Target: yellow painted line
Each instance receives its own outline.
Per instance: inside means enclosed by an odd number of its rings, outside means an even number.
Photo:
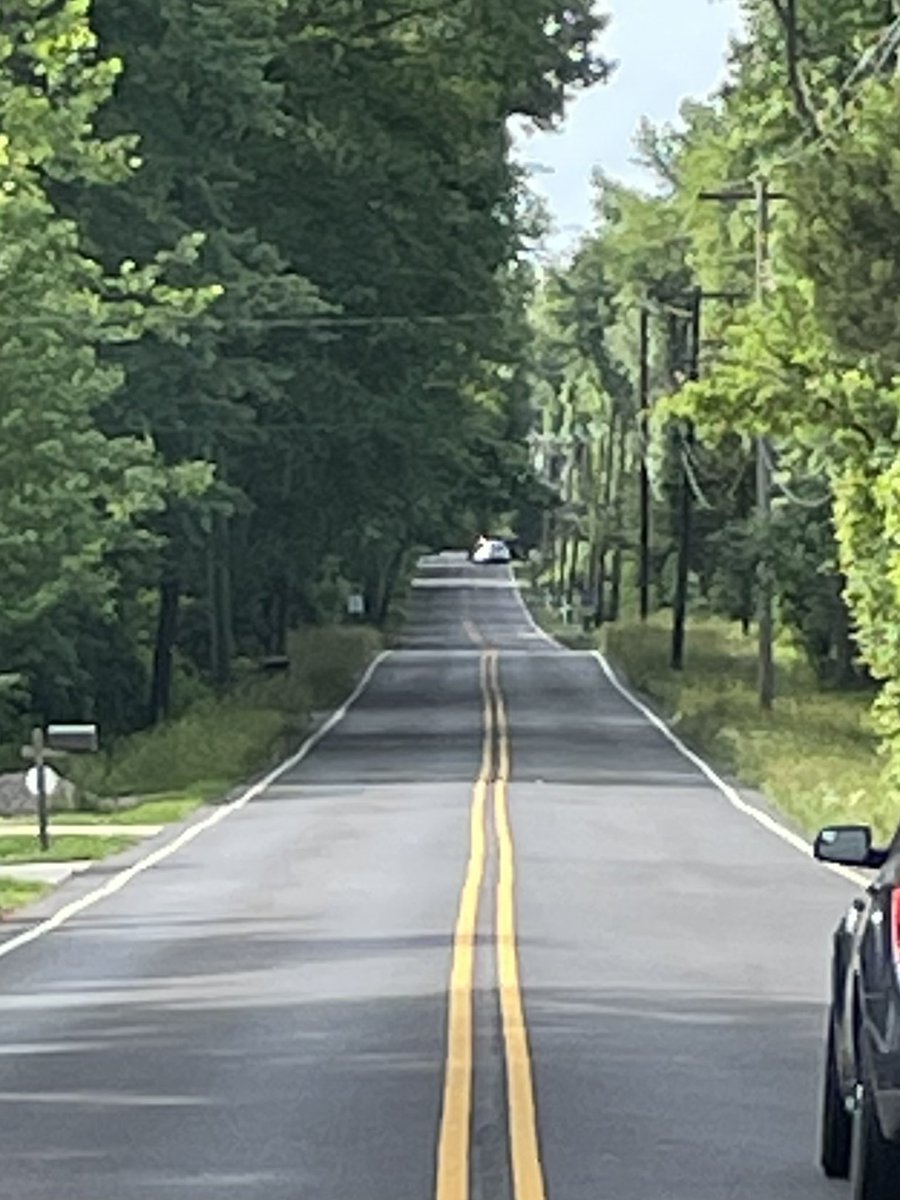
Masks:
[[[545,1200],[546,1192],[538,1141],[532,1066],[519,971],[515,902],[515,855],[509,816],[508,793],[510,762],[508,718],[499,682],[497,660],[495,655],[489,663],[489,677],[495,702],[498,743],[498,768],[494,788],[494,815],[499,861],[497,891],[497,952],[499,985],[506,1065],[510,1144],[515,1200]]]
[[[480,680],[483,708],[483,744],[481,769],[473,788],[470,816],[470,853],[459,906],[454,936],[448,1007],[448,1034],[443,1101],[438,1144],[435,1200],[468,1200],[469,1191],[473,1064],[473,993],[476,935],[479,899],[486,861],[485,815],[488,786],[492,771],[494,722],[489,681],[490,664],[494,654],[486,653],[480,659]]]

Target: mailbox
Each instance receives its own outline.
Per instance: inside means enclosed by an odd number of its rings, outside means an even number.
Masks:
[[[49,748],[59,751],[73,753],[92,753],[97,751],[99,742],[98,728],[96,724],[49,724],[46,731],[46,741]]]

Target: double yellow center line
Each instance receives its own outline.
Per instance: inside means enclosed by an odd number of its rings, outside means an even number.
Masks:
[[[508,791],[510,763],[508,718],[499,682],[498,653],[488,650],[480,659],[480,678],[483,707],[483,743],[481,767],[473,788],[470,816],[470,851],[455,930],[449,993],[447,1054],[443,1103],[437,1154],[436,1200],[469,1200],[473,1078],[474,1009],[473,998],[478,911],[488,853],[486,818],[490,794],[497,851],[496,938],[497,970],[505,1056],[511,1165],[515,1200],[545,1200],[545,1189],[538,1143],[532,1070],[519,971],[516,928],[514,848],[509,818]]]

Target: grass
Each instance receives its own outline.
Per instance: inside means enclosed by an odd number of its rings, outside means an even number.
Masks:
[[[127,835],[129,825],[160,825],[183,819],[202,804],[219,796],[291,751],[309,729],[313,713],[337,706],[384,644],[383,636],[369,626],[306,629],[293,635],[289,644],[290,671],[268,679],[247,669],[228,695],[220,699],[204,697],[182,716],[158,728],[123,739],[106,754],[74,761],[71,770],[83,807],[54,812],[54,820],[85,826],[85,834],[54,836],[51,822],[51,849],[45,854],[39,850],[36,836],[3,835],[0,827],[0,864],[104,858],[136,844],[138,839]],[[50,884],[4,878],[0,872],[0,915],[38,900],[52,889]],[[90,836],[90,826],[98,823],[122,825],[122,835]],[[19,769],[18,747],[0,747],[0,758],[5,751],[13,769]]]
[[[125,826],[133,825],[161,825],[182,820],[207,800],[225,790],[227,785],[223,782],[212,781],[208,786],[195,788],[193,794],[184,795],[178,794],[158,796],[136,804],[117,805],[111,802],[105,807],[102,802],[92,811],[76,810],[54,813],[54,820],[67,825],[84,825],[111,824]]]
[[[671,614],[661,612],[642,625],[636,618],[605,627],[601,643],[611,662],[636,690],[647,696],[687,742],[744,785],[761,790],[797,828],[809,836],[826,823],[870,822],[881,838],[889,837],[897,826],[898,802],[882,783],[878,739],[870,720],[871,692],[823,690],[800,653],[784,641],[776,645],[777,697],[772,713],[760,711],[756,694],[756,640],[726,621],[711,617],[691,617],[688,624],[685,671],[676,673],[669,666]],[[544,613],[542,623],[570,644],[598,644],[599,636],[561,627]]]
[[[27,904],[37,901],[51,889],[51,885],[43,883],[11,879],[0,876],[0,913],[8,913]]]
[[[0,836],[0,863],[13,864],[47,861],[64,862],[82,859],[100,859],[119,852],[134,844],[135,839],[126,836],[116,837],[96,837],[76,835],[53,837],[51,828],[51,846],[48,852],[41,851],[35,836],[20,835]]]
[[[382,646],[382,636],[369,626],[340,626],[305,629],[292,635],[289,646],[290,670],[267,678],[248,666],[226,697],[201,699],[185,714],[161,726],[120,740],[107,755],[81,759],[73,764],[73,778],[87,801],[80,806],[97,812],[99,819],[109,819],[112,802],[134,797],[137,806],[131,810],[129,820],[157,823],[144,802],[171,806],[180,815],[273,764],[292,750],[309,728],[313,712],[330,709],[346,697],[356,679]]]

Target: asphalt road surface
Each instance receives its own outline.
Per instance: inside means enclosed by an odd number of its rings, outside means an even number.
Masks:
[[[808,1200],[844,1195],[815,1166],[818,1093],[829,933],[853,888],[738,811],[608,683],[595,659],[552,646],[530,626],[504,568],[478,568],[444,556],[423,563],[401,645],[382,662],[348,714],[311,753],[248,804],[61,925],[0,957],[0,1196],[5,1200]],[[102,868],[62,889],[53,906],[106,882]]]

